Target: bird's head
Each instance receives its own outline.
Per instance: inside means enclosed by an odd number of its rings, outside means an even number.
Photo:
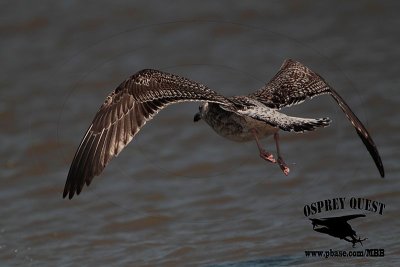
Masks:
[[[196,113],[194,117],[194,122],[196,122],[202,119],[203,118],[205,113],[208,108],[208,103],[206,102],[204,103],[203,104],[199,106],[199,112]]]

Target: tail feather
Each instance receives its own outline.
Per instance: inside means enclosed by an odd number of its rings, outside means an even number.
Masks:
[[[329,118],[322,118],[316,119],[295,117],[289,116],[278,111],[265,106],[258,106],[240,110],[236,111],[240,114],[246,115],[254,119],[258,120],[263,121],[275,127],[277,127],[285,131],[297,132],[312,131],[319,127],[324,127],[328,126],[331,121]]]
[[[286,124],[281,126],[280,128],[286,131],[302,132],[307,131],[312,131],[319,127],[328,127],[331,121],[329,118],[323,118],[313,119],[303,118],[291,117],[287,116],[290,120],[290,124]]]

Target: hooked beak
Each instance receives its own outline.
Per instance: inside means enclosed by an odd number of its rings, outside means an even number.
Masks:
[[[201,120],[201,116],[200,113],[196,113],[194,117],[194,122],[196,122],[200,120]]]

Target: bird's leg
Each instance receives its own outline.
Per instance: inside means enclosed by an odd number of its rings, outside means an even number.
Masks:
[[[258,149],[259,149],[260,157],[267,161],[274,163],[276,163],[276,161],[272,154],[263,149],[260,143],[257,135],[257,131],[254,129],[252,129],[251,132],[253,133]]]
[[[277,161],[281,169],[285,175],[288,175],[290,170],[286,163],[284,161],[282,157],[281,158],[279,143],[279,135],[277,131],[274,135],[278,157],[278,159]]]
[[[355,243],[360,243],[361,245],[362,246],[363,246],[362,241],[368,240],[366,239],[368,238],[361,239],[361,237],[356,238],[358,237],[354,235],[355,236],[351,236],[353,245],[354,248]]]
[[[359,237],[358,241],[363,247],[362,241],[364,241],[368,239],[366,238],[362,239]]]

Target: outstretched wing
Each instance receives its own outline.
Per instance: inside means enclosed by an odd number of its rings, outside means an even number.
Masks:
[[[298,62],[289,59],[285,60],[277,74],[263,87],[257,91],[249,95],[249,97],[254,98],[271,108],[278,109],[301,103],[302,102],[309,98],[323,94],[326,94],[330,92],[330,88],[322,78],[305,66]]]
[[[348,215],[336,217],[321,218],[321,220],[337,221],[341,221],[342,222],[346,221],[346,222],[353,219],[361,217],[366,217],[366,215],[364,214],[354,214],[352,215]]]
[[[330,94],[337,103],[353,126],[372,157],[382,177],[384,177],[384,169],[382,161],[376,146],[370,135],[363,124],[353,112],[341,96],[319,75],[300,63],[289,59],[283,63],[281,68],[275,76],[261,89],[249,95],[249,97],[256,99],[268,107],[278,109],[300,103],[309,98],[324,94]]]
[[[146,69],[139,72],[130,77],[118,86],[106,99],[95,116],[91,124],[83,138],[77,150],[70,167],[63,194],[63,198],[67,196],[71,199],[75,193],[79,194],[85,182],[88,186],[94,177],[100,174],[112,158],[120,153],[122,149],[126,146],[145,124],[146,122],[150,120],[163,108],[170,104],[186,101],[205,101],[217,103],[228,106],[230,105],[230,101],[203,85],[181,77],[155,70]]]

